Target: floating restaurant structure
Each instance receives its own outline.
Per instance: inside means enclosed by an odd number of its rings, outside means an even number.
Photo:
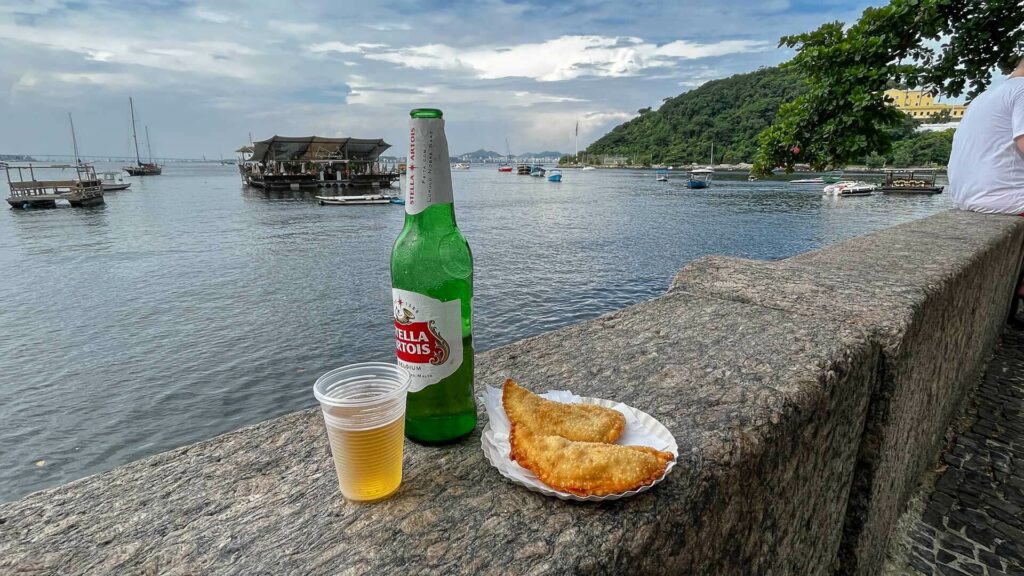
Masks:
[[[243,181],[246,185],[269,190],[294,190],[333,187],[390,188],[393,182],[400,178],[398,166],[380,163],[380,155],[391,146],[381,139],[331,138],[314,136],[304,137],[275,137],[235,150],[239,157],[239,170]]]
[[[55,208],[58,200],[66,200],[71,206],[78,207],[99,205],[104,203],[102,182],[97,178],[94,167],[84,164],[70,164],[28,165],[8,164],[4,166],[11,195],[6,200],[12,208],[26,209],[33,208]],[[75,179],[46,180],[37,180],[36,171],[69,170],[75,170],[76,175]],[[14,172],[18,173],[16,179],[11,179]]]

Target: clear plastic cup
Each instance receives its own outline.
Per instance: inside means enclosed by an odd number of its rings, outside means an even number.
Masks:
[[[410,376],[406,370],[393,364],[378,362],[369,362],[345,366],[325,373],[314,383],[314,395],[320,402],[341,491],[345,498],[355,501],[369,501],[384,498],[396,491],[401,483],[406,399]]]

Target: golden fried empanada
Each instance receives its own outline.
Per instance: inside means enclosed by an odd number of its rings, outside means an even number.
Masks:
[[[533,472],[541,481],[555,489],[581,496],[614,494],[636,489],[652,483],[663,475],[668,464],[674,457],[672,453],[659,451],[650,447],[572,441],[558,436],[536,434],[521,426],[513,426],[510,436],[512,458],[525,468]]]
[[[561,436],[570,440],[580,441],[613,443],[620,437],[625,428],[625,418],[621,413],[615,410],[592,404],[575,403],[571,404],[547,400],[520,386],[514,380],[506,379],[503,389],[503,406],[513,428],[518,425],[529,427],[536,434]]]

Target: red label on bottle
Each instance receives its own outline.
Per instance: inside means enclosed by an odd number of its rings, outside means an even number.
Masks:
[[[400,323],[397,318],[394,324],[395,328],[396,350],[398,359],[409,363],[441,365],[448,360],[450,352],[450,346],[439,333],[433,320],[429,322],[411,322],[406,324]]]
[[[463,359],[461,308],[460,300],[442,301],[414,292],[393,288],[394,310],[394,325],[397,363],[409,372],[411,378],[409,392],[416,392],[439,382],[452,374],[461,366]]]

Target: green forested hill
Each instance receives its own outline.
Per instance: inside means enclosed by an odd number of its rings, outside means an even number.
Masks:
[[[627,155],[661,164],[708,163],[711,141],[715,141],[715,163],[751,162],[756,151],[758,134],[772,122],[781,103],[791,100],[805,89],[797,73],[772,67],[709,82],[693,90],[665,100],[658,110],[643,109],[638,117],[618,126],[585,149],[588,155]]]

